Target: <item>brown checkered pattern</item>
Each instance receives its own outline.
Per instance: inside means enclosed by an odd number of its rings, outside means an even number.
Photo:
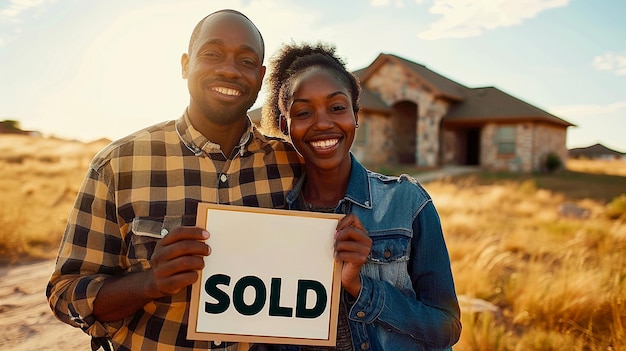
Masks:
[[[93,159],[70,216],[60,249],[58,262],[47,289],[49,303],[55,314],[61,321],[82,329],[94,337],[111,337],[115,350],[234,350],[236,345],[212,345],[206,342],[190,341],[186,339],[190,288],[172,297],[162,298],[149,303],[131,317],[115,323],[100,323],[92,317],[93,302],[104,280],[110,276],[149,269],[148,261],[159,238],[168,231],[182,225],[194,225],[198,203],[203,202],[273,208],[285,208],[285,196],[301,172],[300,160],[290,144],[261,135],[251,123],[231,157],[225,157],[217,145],[210,142],[192,127],[186,114],[179,119],[159,124],[140,131],[107,146]]]

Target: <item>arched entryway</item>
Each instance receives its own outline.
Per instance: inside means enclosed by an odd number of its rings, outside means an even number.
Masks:
[[[400,101],[392,106],[393,112],[391,121],[393,133],[394,143],[395,157],[397,161],[402,164],[415,164],[416,160],[417,140],[416,135],[417,127],[418,111],[417,104],[409,101]]]

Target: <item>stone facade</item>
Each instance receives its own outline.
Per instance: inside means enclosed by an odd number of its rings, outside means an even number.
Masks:
[[[352,147],[352,151],[357,159],[370,164],[385,164],[395,162],[394,155],[394,147],[392,130],[389,116],[381,113],[359,113],[359,127],[357,130],[357,137],[355,142]]]
[[[554,126],[546,124],[538,124],[535,129],[536,132],[534,140],[535,148],[535,152],[532,169],[534,171],[545,171],[545,163],[547,155],[553,153],[557,155],[563,164],[567,159],[568,155],[568,151],[566,147],[566,128],[557,128]]]
[[[439,137],[441,121],[447,109],[447,104],[443,101],[438,101],[432,93],[427,83],[398,64],[389,61],[370,77],[365,84],[367,88],[376,93],[386,104],[394,109],[394,114],[381,122],[379,116],[373,115],[364,110],[360,115],[365,124],[376,120],[378,121],[371,123],[382,127],[386,131],[396,131],[387,139],[388,147],[381,149],[375,144],[369,149],[376,152],[367,153],[362,160],[367,163],[376,163],[380,160],[404,163],[409,159],[421,166],[436,166],[439,162]],[[414,146],[414,153],[409,157],[398,151],[404,149],[403,145],[408,145]],[[407,108],[401,108],[409,103],[413,105],[416,116],[406,116]],[[386,151],[391,153],[384,156],[376,154]],[[413,119],[410,124],[402,120],[407,118]]]
[[[567,150],[565,146],[566,129],[557,127],[544,123],[529,123],[507,124],[489,123],[484,126],[481,131],[480,154],[480,165],[484,168],[493,170],[535,172],[545,171],[545,161],[548,154],[554,153],[564,162],[567,156]],[[515,153],[503,155],[498,153],[498,144],[496,134],[498,127],[503,126],[513,126],[515,129]]]

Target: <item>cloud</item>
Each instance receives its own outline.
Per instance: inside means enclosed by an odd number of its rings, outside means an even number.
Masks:
[[[397,8],[404,8],[405,6],[405,1],[403,0],[370,0],[369,2],[370,6],[377,7],[382,7],[390,5],[393,1],[394,6]],[[426,0],[414,0],[415,3],[419,5],[423,3]]]
[[[370,5],[376,7],[382,6],[386,6],[390,4],[391,1],[389,0],[370,0]]]
[[[626,100],[603,104],[582,104],[557,106],[547,109],[552,113],[567,120],[575,124],[578,128],[568,129],[567,144],[568,148],[577,147],[585,147],[596,143],[600,143],[615,150],[626,150],[626,146],[623,135],[624,125],[624,115],[626,112]]]
[[[20,24],[22,21],[23,14],[29,10],[43,7],[46,4],[55,1],[53,0],[11,0],[2,8],[0,8],[0,48],[5,46],[21,31]]]
[[[615,114],[622,110],[626,110],[626,100],[613,103],[600,105],[586,104],[570,105],[551,107],[550,111],[557,115],[571,117],[597,117],[605,115]]]
[[[611,71],[617,75],[626,75],[626,53],[621,54],[615,54],[611,52],[607,52],[600,56],[595,56],[592,64],[595,69],[602,71]]]
[[[8,5],[4,8],[0,10],[0,20],[4,21],[13,22],[20,22],[20,15],[24,12],[32,8],[40,7],[51,1],[47,0],[10,0]]]
[[[569,0],[518,0],[514,1],[508,0],[435,0],[429,10],[431,14],[444,16],[432,24],[428,30],[419,34],[420,39],[433,40],[447,38],[464,38],[478,36],[489,30],[504,27],[519,25],[525,20],[532,18],[544,11],[553,8],[568,6]]]

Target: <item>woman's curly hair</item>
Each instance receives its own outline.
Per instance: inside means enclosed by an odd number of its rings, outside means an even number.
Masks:
[[[290,83],[294,77],[312,67],[319,67],[335,73],[337,77],[343,81],[350,93],[354,112],[358,112],[361,87],[357,77],[348,71],[343,60],[336,56],[336,48],[332,45],[320,43],[314,45],[306,43],[300,45],[292,43],[283,46],[271,59],[269,63],[269,73],[265,80],[266,100],[262,108],[261,126],[265,133],[275,136],[282,135],[280,131],[280,115],[287,112],[287,106],[280,106],[291,98]]]

